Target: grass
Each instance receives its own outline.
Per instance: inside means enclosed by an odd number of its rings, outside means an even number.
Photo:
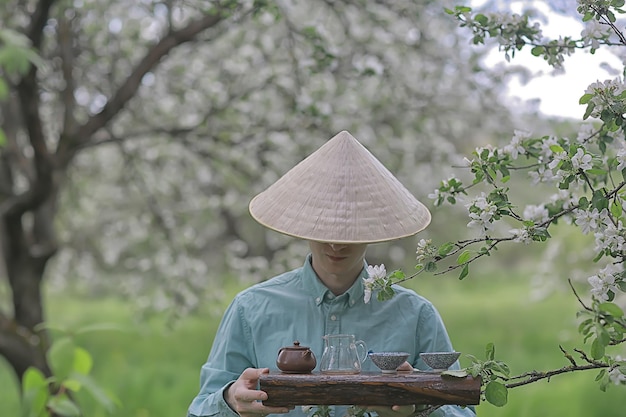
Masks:
[[[204,313],[186,318],[171,330],[160,317],[138,322],[131,307],[116,299],[83,299],[56,294],[48,298],[49,317],[53,324],[72,328],[89,323],[116,322],[126,331],[103,331],[84,335],[77,339],[95,358],[94,377],[118,397],[123,405],[111,415],[122,417],[164,417],[185,416],[188,404],[197,392],[199,371],[207,356],[219,319]],[[529,280],[522,275],[502,277],[495,273],[481,278],[471,277],[460,283],[453,276],[417,278],[407,284],[435,303],[446,323],[455,348],[461,352],[482,358],[486,343],[493,342],[496,346],[496,356],[510,365],[514,375],[533,370],[549,370],[568,365],[559,349],[559,344],[569,350],[579,346],[574,317],[579,305],[570,292],[557,292],[540,302],[529,301]],[[624,415],[624,389],[612,386],[603,394],[594,381],[596,370],[584,373],[564,375],[510,390],[508,404],[500,409],[484,402],[477,408],[481,417],[513,417],[558,416],[579,417]],[[0,416],[19,416],[18,393],[15,380],[6,363],[0,360]],[[86,398],[80,397],[87,417],[110,416],[103,409]],[[461,356],[462,366],[469,364],[467,357]],[[231,296],[238,288],[232,288],[228,292]]]

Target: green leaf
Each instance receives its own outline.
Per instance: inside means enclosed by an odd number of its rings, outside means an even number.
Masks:
[[[611,315],[615,317],[621,317],[624,315],[624,311],[617,305],[613,303],[609,302],[604,302],[600,304],[599,304],[598,308],[602,311]]]
[[[608,9],[605,13],[605,15],[611,23],[615,23],[616,22],[616,18],[614,14],[614,13],[609,10]]]
[[[78,407],[70,400],[64,396],[58,396],[50,399],[47,405],[53,412],[59,415],[67,417],[79,417],[81,413]]]
[[[93,361],[91,354],[86,350],[80,347],[75,347],[74,352],[73,371],[80,373],[84,375],[88,375],[92,369]]]
[[[605,353],[605,346],[600,340],[600,338],[596,338],[592,343],[591,350],[591,355],[593,359],[598,360],[602,359],[604,357]]]
[[[618,203],[615,199],[611,205],[611,213],[614,217],[618,218],[622,216],[623,210],[622,205]]]
[[[102,406],[109,412],[112,412],[117,406],[121,406],[121,401],[111,393],[106,391],[93,379],[87,375],[79,374],[73,374],[72,378],[79,382],[88,393]]]
[[[580,334],[585,335],[590,331],[593,321],[593,320],[589,318],[580,323],[578,330]]]
[[[579,102],[579,104],[586,104],[590,102],[590,101],[594,96],[593,94],[587,93],[580,97]]]
[[[485,397],[488,402],[498,407],[501,407],[507,404],[508,398],[508,390],[505,385],[496,381],[492,381],[487,384],[485,391]]]
[[[439,247],[438,251],[438,255],[443,257],[450,253],[455,247],[454,243],[450,242],[447,242],[445,243]]]
[[[116,323],[106,322],[101,323],[96,323],[85,325],[74,331],[76,335],[94,332],[108,331],[131,332],[128,328]]]
[[[555,153],[560,153],[564,152],[564,149],[559,145],[554,144],[549,147],[552,152]]]
[[[600,211],[605,208],[609,208],[609,202],[604,193],[602,190],[596,190],[593,194],[591,203],[593,207],[598,209],[598,211]]]
[[[21,400],[22,406],[22,417],[39,417],[44,415],[46,404],[50,395],[48,388],[48,382],[43,374],[38,368],[31,367],[26,370],[22,379],[22,396]]]
[[[471,254],[469,250],[464,250],[457,258],[457,265],[461,265],[466,263],[470,260],[471,256]]]
[[[31,389],[37,389],[43,387],[47,387],[48,383],[43,373],[38,369],[33,367],[29,367],[24,374],[22,380],[22,387],[24,391]]]
[[[595,104],[594,102],[590,102],[587,106],[585,112],[583,116],[583,120],[586,120],[591,114],[595,108]]]
[[[594,175],[606,175],[607,173],[607,171],[602,169],[594,168],[584,171],[586,172],[586,173]]]
[[[62,386],[71,391],[76,392],[80,391],[82,387],[82,385],[78,380],[70,378],[66,379],[62,381]]]
[[[462,280],[467,277],[467,276],[469,272],[469,264],[465,264],[459,276],[459,280]]]
[[[490,342],[486,345],[485,352],[485,357],[489,360],[494,360],[495,354],[495,347],[494,343]]]
[[[483,14],[477,14],[474,16],[474,20],[484,26],[486,26],[487,25],[489,21],[488,17]]]
[[[441,377],[448,376],[456,378],[464,378],[468,376],[468,372],[464,370],[448,370],[441,372]]]
[[[437,266],[435,262],[433,261],[428,261],[425,266],[425,270],[428,272],[433,272],[437,270]]]
[[[68,337],[63,337],[54,342],[48,352],[48,358],[51,367],[56,377],[60,380],[66,379],[72,370],[74,365],[75,347],[73,341]]]
[[[531,49],[531,54],[534,56],[538,56],[542,55],[545,51],[545,48],[542,46],[536,46]]]
[[[588,199],[587,198],[583,196],[578,201],[579,208],[584,210],[588,207],[589,203]]]

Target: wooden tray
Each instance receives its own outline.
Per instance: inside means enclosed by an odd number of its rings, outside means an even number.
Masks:
[[[276,370],[260,376],[260,389],[268,394],[268,399],[262,403],[268,406],[329,405],[402,405],[413,404],[436,405],[452,404],[461,405],[478,405],[480,400],[480,379],[471,377],[460,378],[442,375],[438,373],[416,372],[399,372],[395,374],[385,374],[378,372],[366,372],[348,375],[312,373],[308,374],[287,374]]]

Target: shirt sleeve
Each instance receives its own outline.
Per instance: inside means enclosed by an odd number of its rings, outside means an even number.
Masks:
[[[439,313],[431,303],[427,303],[421,312],[418,324],[418,333],[417,335],[419,352],[454,351],[452,344],[442,319]],[[429,415],[432,417],[476,417],[474,406],[465,407],[453,405],[444,405]],[[428,368],[420,358],[414,366],[419,369],[426,369]],[[461,369],[458,361],[450,367],[452,369]]]
[[[251,347],[252,345],[250,328],[245,319],[244,312],[238,297],[236,297],[226,311],[218,329],[207,362],[201,367],[200,384],[200,389],[198,394],[193,400],[188,410],[187,417],[206,417],[211,416],[238,417],[237,413],[229,407],[224,398],[224,392],[239,376],[247,367],[256,367],[251,358],[255,357]]]

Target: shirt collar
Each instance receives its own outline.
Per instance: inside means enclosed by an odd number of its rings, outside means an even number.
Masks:
[[[311,261],[312,255],[308,254],[304,263],[302,270],[303,273],[302,280],[304,288],[310,295],[314,297],[316,305],[320,305],[324,301],[326,296],[330,291],[317,276],[317,275],[313,269]],[[364,290],[363,279],[368,277],[366,268],[368,263],[364,261],[364,266],[355,282],[346,292],[348,299],[349,306],[355,305],[358,300],[362,300],[364,295]]]

